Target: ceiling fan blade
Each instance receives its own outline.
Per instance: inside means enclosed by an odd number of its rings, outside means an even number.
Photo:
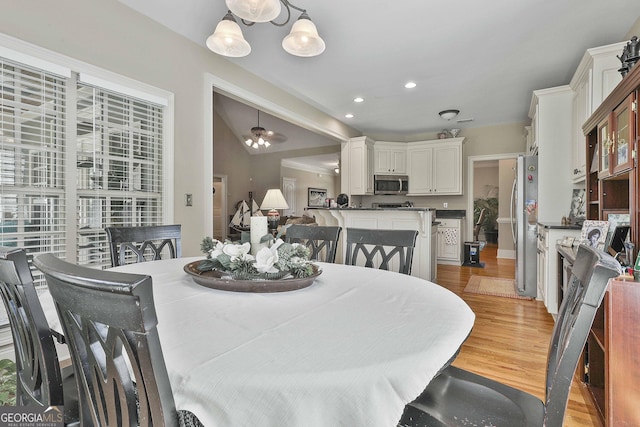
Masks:
[[[266,137],[266,139],[270,141],[272,143],[277,143],[275,144],[286,142],[288,138],[284,135],[280,133],[275,132],[271,135]]]

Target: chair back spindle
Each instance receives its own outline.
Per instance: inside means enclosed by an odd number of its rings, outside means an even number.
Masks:
[[[157,226],[127,227],[110,227],[104,228],[109,240],[110,256],[112,267],[133,263],[157,260],[161,259],[164,251],[166,258],[177,258],[181,257],[181,225],[159,225]]]
[[[119,273],[92,269],[71,264],[61,260],[49,253],[34,257],[34,264],[44,273],[60,319],[68,345],[76,375],[80,398],[81,426],[178,426],[178,418],[158,335],[156,314],[153,299],[151,276]]]
[[[547,425],[562,426],[569,396],[572,379],[595,318],[596,312],[602,302],[609,279],[620,274],[621,270],[620,264],[611,257],[591,247],[585,245],[580,247],[576,257],[570,278],[568,294],[563,299],[552,335],[548,356],[547,367],[545,404]]]
[[[365,267],[380,268],[378,269],[389,270],[394,258],[398,260],[398,272],[405,274],[410,274],[412,265],[414,248],[418,233],[416,230],[387,230],[352,228],[347,228],[346,232],[347,236],[347,251],[345,259],[345,264],[352,265],[357,265],[359,256],[362,255]]]
[[[597,311],[604,297],[609,280],[621,274],[621,265],[610,256],[589,246],[581,245],[578,250],[570,279],[569,289],[561,305],[553,331],[548,352],[545,397],[543,401],[536,396],[493,380],[450,365],[431,381],[423,393],[406,407],[399,426],[406,427],[443,426],[458,426],[462,420],[469,425],[489,425],[562,427],[565,416],[571,385],[579,360]]]
[[[62,386],[65,375],[61,372],[57,353],[52,335],[35,288],[26,253],[22,248],[0,247],[0,290],[11,328],[16,361],[16,406],[38,406],[43,408],[65,405],[65,424],[71,424],[78,421],[77,392],[72,381]],[[69,371],[69,379],[73,380]]]
[[[313,226],[294,224],[287,228],[285,236],[285,240],[289,243],[300,243],[306,245],[311,251],[311,259],[323,262],[335,263],[338,240],[342,229],[337,226]]]

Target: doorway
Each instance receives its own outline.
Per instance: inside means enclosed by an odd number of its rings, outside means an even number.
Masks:
[[[288,217],[295,215],[297,210],[296,201],[296,178],[282,177],[282,186],[283,194],[290,208],[283,211],[283,215]]]
[[[214,174],[213,181],[213,238],[223,241],[227,238],[228,223],[227,198],[227,175],[218,175]]]
[[[511,233],[512,221],[510,213],[511,195],[511,188],[514,175],[513,169],[517,156],[521,153],[510,153],[508,154],[500,154],[468,157],[468,203],[467,228],[472,234],[475,226],[474,205],[475,199],[482,199],[482,203],[497,208],[492,214],[495,227],[487,232],[483,229],[478,239],[486,242],[493,247],[491,251],[483,251],[482,257],[483,261],[490,255],[496,263],[500,258],[515,259],[515,249]],[[472,241],[474,236],[468,236]]]

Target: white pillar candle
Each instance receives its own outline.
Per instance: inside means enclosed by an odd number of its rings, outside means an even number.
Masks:
[[[252,216],[251,219],[250,234],[251,250],[251,254],[254,255],[263,247],[268,247],[268,243],[260,243],[261,238],[267,234],[268,234],[267,217],[265,216]]]

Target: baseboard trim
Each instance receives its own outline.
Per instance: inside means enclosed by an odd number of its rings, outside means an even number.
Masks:
[[[516,251],[514,250],[510,250],[498,249],[497,254],[497,258],[516,259]]]

